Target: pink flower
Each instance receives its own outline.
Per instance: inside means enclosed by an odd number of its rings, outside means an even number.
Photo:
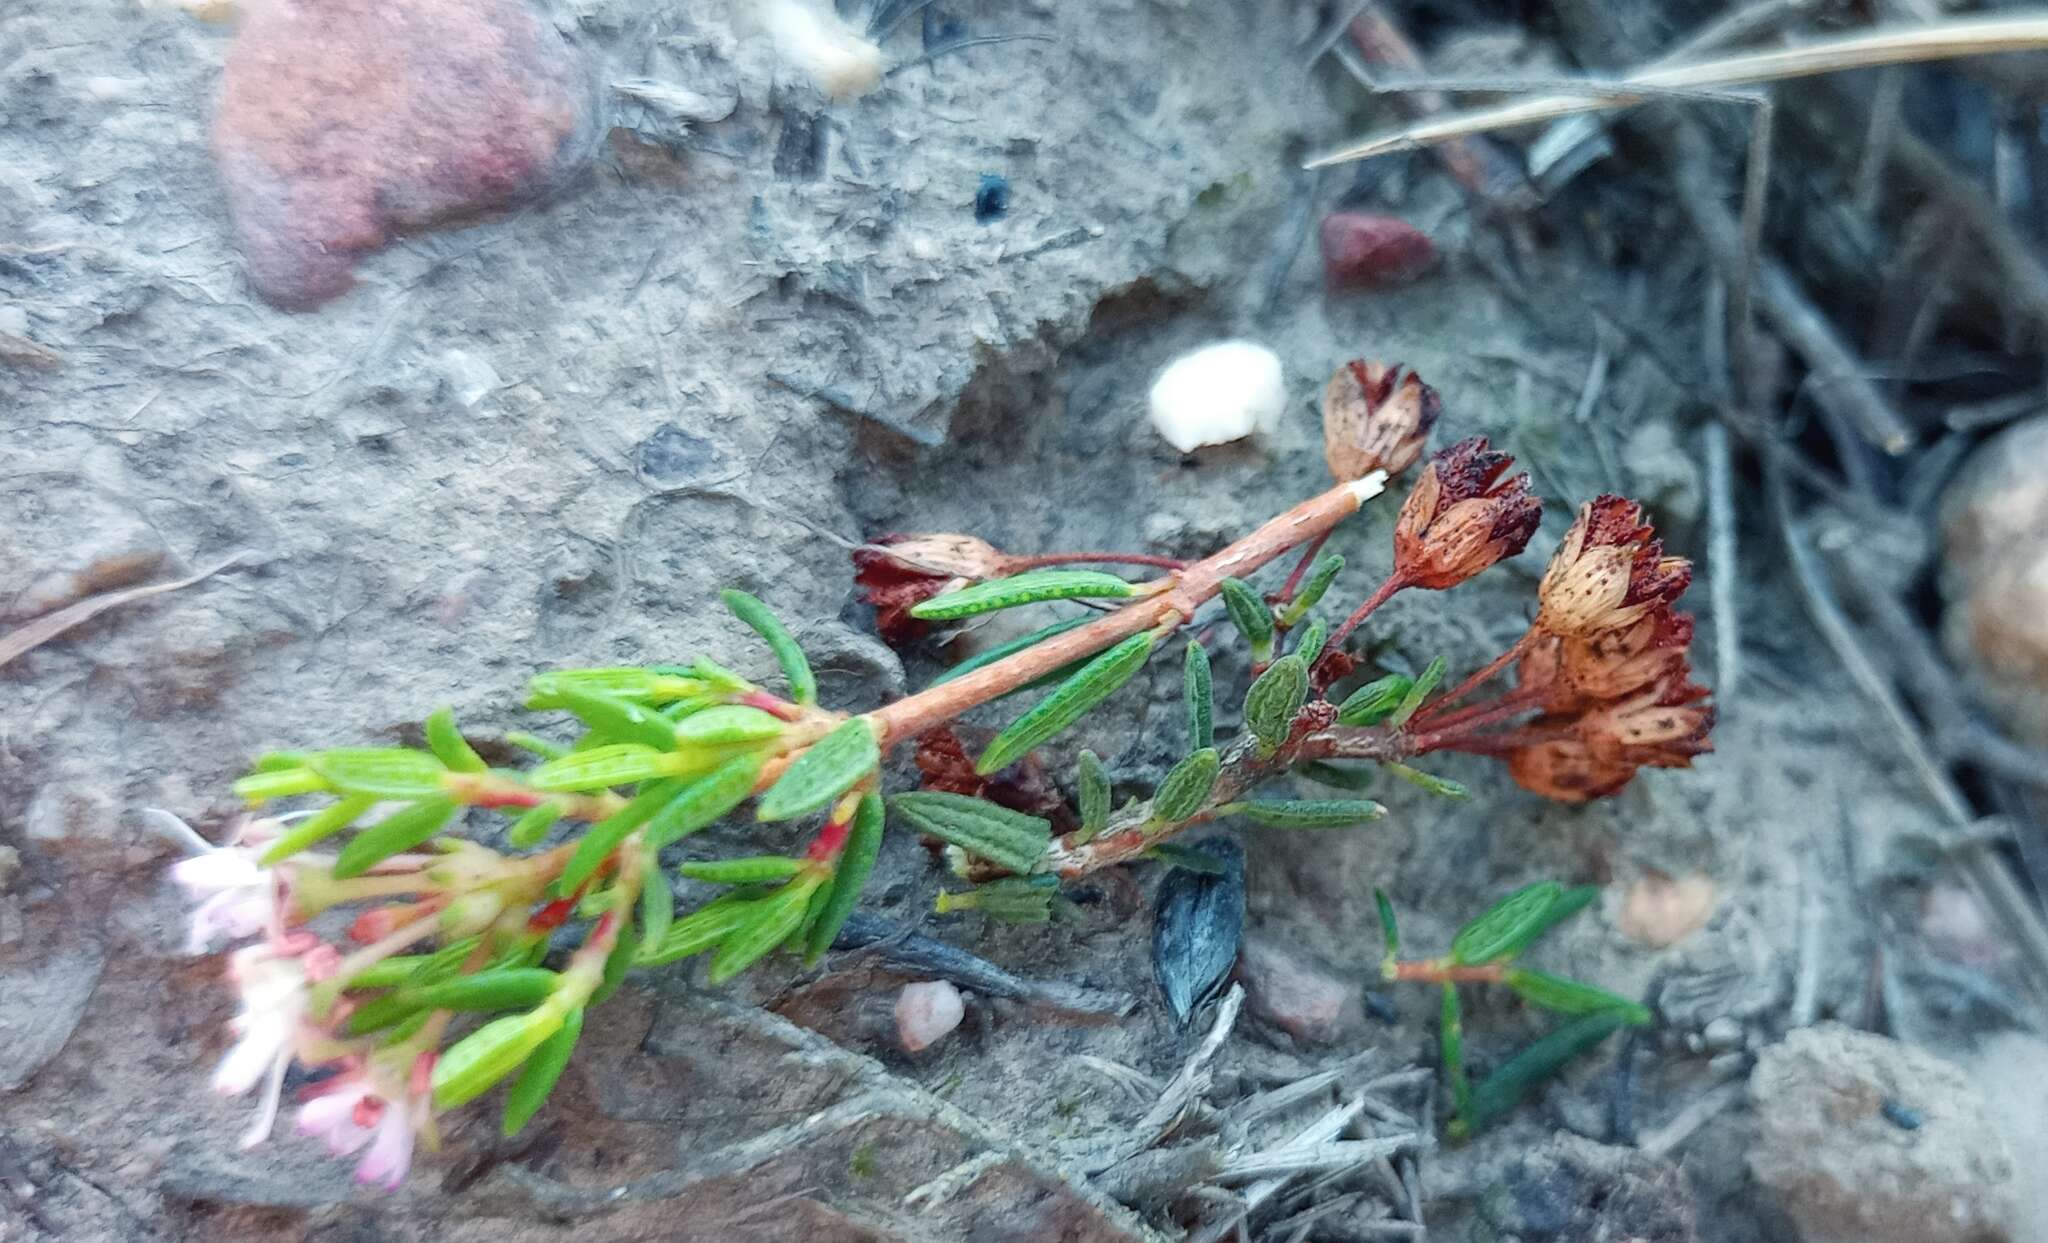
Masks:
[[[380,1184],[388,1191],[397,1189],[409,1170],[416,1134],[428,1117],[427,1099],[382,1084],[370,1069],[346,1072],[322,1087],[322,1092],[301,1107],[297,1124],[299,1134],[323,1138],[332,1154],[340,1158],[367,1149],[355,1172],[356,1182]]]
[[[241,1008],[229,1025],[239,1038],[212,1075],[214,1089],[226,1095],[241,1095],[260,1084],[264,1085],[256,1120],[240,1141],[245,1149],[265,1140],[274,1126],[285,1071],[292,1059],[295,1039],[307,1007],[307,962],[300,956],[282,953],[265,943],[237,950],[230,958],[230,973],[238,990]]]
[[[279,891],[280,875],[259,863],[262,849],[278,832],[276,820],[245,821],[230,845],[214,847],[172,814],[150,809],[166,829],[198,852],[170,866],[170,877],[196,905],[189,919],[186,953],[206,953],[218,942],[238,940],[266,932],[283,908],[283,896]]]

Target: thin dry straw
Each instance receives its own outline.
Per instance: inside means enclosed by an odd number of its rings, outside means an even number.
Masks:
[[[2048,13],[1974,20],[1879,31],[1787,48],[1679,65],[1657,65],[1612,82],[1587,82],[1584,89],[1603,92],[1598,95],[1560,93],[1430,118],[1315,158],[1303,167],[1313,169],[1441,142],[1466,135],[1643,103],[1645,96],[1628,94],[1629,88],[1643,88],[1647,93],[1725,88],[1854,69],[2007,52],[2048,49]]]

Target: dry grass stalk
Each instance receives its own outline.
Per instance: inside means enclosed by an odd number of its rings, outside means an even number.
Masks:
[[[1791,47],[1683,64],[1657,64],[1614,82],[1587,82],[1598,94],[1557,93],[1423,120],[1393,132],[1370,138],[1311,160],[1304,166],[1312,169],[1509,127],[1542,122],[1578,114],[1633,106],[1654,93],[1731,88],[1854,69],[2019,51],[2048,49],[2048,15],[2032,14],[1882,30]],[[1632,87],[1645,89],[1644,95],[1628,94]]]

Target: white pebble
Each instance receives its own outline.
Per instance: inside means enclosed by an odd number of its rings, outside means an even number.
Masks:
[[[879,47],[846,24],[831,7],[811,0],[772,0],[762,14],[780,55],[809,78],[826,95],[835,100],[855,99],[878,86],[883,74],[883,58]]]
[[[1149,393],[1150,420],[1165,440],[1181,451],[1239,440],[1255,432],[1267,433],[1276,428],[1285,406],[1285,389],[1280,360],[1272,350],[1252,342],[1227,341],[1197,349],[1174,360],[1158,376]]]
[[[909,983],[901,991],[895,1007],[900,1044],[906,1052],[917,1053],[937,1042],[956,1028],[962,1020],[965,1011],[961,994],[952,983],[944,981]]]

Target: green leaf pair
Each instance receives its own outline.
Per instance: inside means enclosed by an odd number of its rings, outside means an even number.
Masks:
[[[1449,960],[1458,966],[1504,963],[1512,960],[1558,922],[1586,907],[1598,894],[1598,886],[1584,886],[1568,889],[1553,880],[1532,884],[1507,895],[1461,929],[1452,940]]]
[[[1051,839],[1050,822],[975,797],[946,792],[924,791],[901,794],[889,800],[889,809],[914,828],[1019,874],[1030,872],[1045,856]]]
[[[1042,923],[1050,920],[1052,903],[1057,895],[1059,886],[1057,879],[1049,875],[1004,877],[966,891],[943,891],[935,898],[935,911],[941,914],[972,909],[991,919],[1012,923]]]

